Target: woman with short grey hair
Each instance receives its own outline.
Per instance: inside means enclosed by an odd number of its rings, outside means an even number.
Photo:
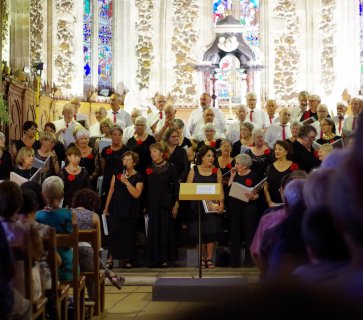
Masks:
[[[252,191],[240,191],[244,192],[248,202],[243,201],[228,195],[230,219],[230,238],[231,258],[230,263],[231,267],[241,267],[241,259],[242,235],[244,239],[245,251],[244,267],[252,267],[253,264],[250,252],[250,248],[255,232],[257,225],[258,208],[255,200],[257,199],[259,195]],[[233,182],[242,185],[248,188],[253,188],[259,181],[257,174],[251,170],[252,160],[247,154],[240,154],[235,157],[235,167],[231,171],[231,175],[228,184],[231,187]]]

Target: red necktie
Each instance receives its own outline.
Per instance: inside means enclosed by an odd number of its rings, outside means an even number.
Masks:
[[[113,112],[114,117],[113,121],[115,124],[117,120],[116,116],[117,112]]]
[[[339,135],[340,135],[342,127],[342,118],[339,118],[339,122],[338,131]]]
[[[253,114],[252,116],[253,110],[251,110],[250,113],[250,121],[253,122]]]
[[[269,119],[271,125],[272,123],[272,119],[274,118],[270,116]]]
[[[74,116],[74,120],[77,120],[77,116],[75,114]]]
[[[281,125],[282,127],[282,140],[286,140],[286,134],[285,125]]]
[[[159,118],[162,119],[163,119],[163,114],[161,110],[159,113]]]
[[[323,133],[321,129],[320,131],[320,138],[324,137],[323,136]]]
[[[355,130],[356,124],[356,117],[353,117],[352,130],[352,131]]]
[[[70,127],[69,126],[68,122],[67,124],[66,122],[66,128]]]

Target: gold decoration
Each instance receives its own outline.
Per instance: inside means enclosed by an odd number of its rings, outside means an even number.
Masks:
[[[174,69],[176,76],[176,80],[172,90],[172,95],[178,100],[183,101],[183,103],[192,103],[195,101],[196,91],[196,86],[193,82],[193,76],[194,69],[191,65],[192,60],[190,56],[190,52],[197,40],[198,36],[196,28],[194,26],[195,18],[198,16],[199,8],[197,0],[173,0],[173,26],[174,32],[171,40],[172,42],[171,47],[175,57],[176,63],[173,69]]]

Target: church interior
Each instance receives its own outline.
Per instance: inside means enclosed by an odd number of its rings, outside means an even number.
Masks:
[[[82,0],[0,0],[0,60],[2,64],[0,82],[0,132],[4,137],[4,146],[0,145],[0,170],[3,150],[11,151],[17,141],[23,138],[26,120],[37,124],[37,138],[48,124],[63,120],[65,106],[74,100],[79,104],[77,113],[87,129],[99,124],[98,111],[112,112],[114,96],[119,98],[121,109],[130,115],[137,109],[139,116],[147,118],[158,110],[156,98],[162,96],[175,112],[174,117],[182,120],[186,126],[192,122],[193,112],[200,109],[203,93],[210,97],[210,107],[223,114],[225,137],[234,124],[239,123],[238,108],[248,105],[248,94],[254,93],[256,109],[267,113],[269,103],[274,100],[276,116],[281,118],[284,111],[292,113],[301,105],[301,93],[307,102],[317,97],[325,107],[329,118],[339,119],[339,106],[345,106],[345,118],[354,117],[349,127],[336,127],[346,146],[352,134],[352,147],[359,160],[363,155],[357,146],[363,127],[362,115],[363,105],[363,0]],[[200,318],[225,319],[244,316],[248,319],[269,314],[297,319],[308,310],[320,316],[345,314],[348,307],[352,315],[363,315],[363,311],[351,301],[338,302],[340,297],[330,292],[329,286],[316,290],[309,287],[298,287],[288,282],[267,284],[265,292],[259,284],[264,281],[260,267],[254,265],[228,266],[230,252],[228,236],[222,236],[212,259],[203,260],[197,246],[190,243],[190,239],[182,233],[176,263],[151,268],[141,262],[146,234],[138,234],[137,267],[130,268],[116,259],[111,278],[103,278],[104,291],[100,290],[97,302],[85,301],[77,315],[74,309],[62,312],[57,304],[58,317],[46,319],[67,319],[65,312],[72,319],[181,319]],[[363,203],[354,194],[354,188],[337,173],[343,184],[353,195],[344,199],[353,203],[349,210]],[[316,114],[316,139],[325,137],[318,109]],[[299,302],[310,297],[323,299],[322,306]],[[352,177],[361,168],[359,163],[350,158]],[[118,275],[122,276],[122,291],[111,285]],[[357,285],[350,292],[362,299],[362,288]],[[329,268],[316,270],[332,278]],[[361,226],[363,235],[363,218],[351,219]],[[316,188],[324,188],[316,173]],[[348,287],[356,277],[343,280]],[[286,310],[278,310],[278,297]],[[286,139],[284,123],[280,139]],[[232,299],[227,302],[221,297],[225,294]],[[356,112],[354,100],[360,103]],[[275,295],[273,307],[269,298]],[[312,118],[302,116],[301,122]],[[247,113],[251,123],[253,113]],[[220,299],[225,303],[213,305]],[[107,262],[107,254],[100,257]],[[247,259],[245,250],[241,259]],[[184,137],[192,139],[190,132]],[[246,308],[245,314],[238,308]],[[238,298],[245,299],[240,305]],[[331,178],[326,183],[334,184]],[[362,240],[359,244],[362,255]],[[362,284],[361,275],[357,283]]]

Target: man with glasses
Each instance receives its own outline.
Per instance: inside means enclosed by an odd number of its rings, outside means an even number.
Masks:
[[[119,94],[115,93],[111,95],[110,99],[111,109],[107,111],[107,116],[115,125],[119,125],[123,130],[127,127],[131,125],[132,125],[132,123],[130,115],[125,111],[121,109],[121,105],[123,101],[121,96]]]
[[[311,125],[316,129],[317,133],[317,139],[318,139],[322,138],[323,132],[322,134],[321,125],[322,120],[326,119],[326,118],[330,117],[329,114],[328,107],[324,104],[319,104],[317,108],[317,111],[318,117],[317,121],[313,122]]]
[[[292,121],[300,121],[301,118],[305,111],[306,111],[308,103],[308,99],[309,95],[307,91],[301,91],[298,96],[299,106],[297,106],[293,107],[291,114],[291,117]]]
[[[158,94],[155,98],[155,103],[156,111],[153,112],[147,115],[147,127],[151,129],[154,134],[156,131],[156,127],[159,121],[163,120],[165,117],[165,110],[164,110],[167,103],[167,98],[163,95]]]
[[[357,129],[357,123],[358,115],[360,114],[363,103],[363,102],[360,98],[356,97],[352,99],[351,104],[352,115],[348,116],[344,124],[344,128],[345,130],[354,131]]]
[[[107,110],[103,107],[96,107],[94,114],[97,121],[97,122],[90,126],[89,130],[90,136],[91,137],[100,137],[101,135],[100,126],[100,122],[107,117]]]
[[[304,112],[300,119],[301,122],[310,118],[313,117],[317,120],[318,120],[317,108],[320,103],[321,103],[321,99],[318,95],[314,94],[311,95],[310,94],[308,99],[309,109]]]

